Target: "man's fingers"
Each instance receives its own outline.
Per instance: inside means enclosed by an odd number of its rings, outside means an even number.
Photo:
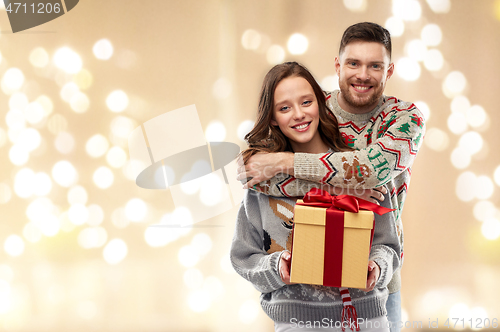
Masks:
[[[239,174],[245,172],[246,170],[244,165],[240,166],[238,166],[237,169],[237,173]]]
[[[247,182],[243,187],[243,189],[247,189],[251,188],[255,185],[261,182],[260,180],[256,178],[253,178]]]
[[[373,190],[379,191],[380,192],[384,195],[388,193],[387,188],[385,186],[381,186],[381,187],[374,188]]]
[[[237,181],[242,181],[252,177],[249,173],[243,172],[242,173],[238,173],[237,176]]]
[[[383,194],[375,190],[372,190],[371,197],[372,197],[380,201],[383,201],[384,199],[384,198]]]

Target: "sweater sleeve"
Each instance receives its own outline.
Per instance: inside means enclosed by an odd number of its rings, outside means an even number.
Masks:
[[[237,216],[236,227],[230,251],[230,257],[233,267],[237,273],[247,280],[251,282],[256,289],[262,293],[269,293],[282,287],[286,284],[281,280],[278,270],[279,259],[282,252],[275,252],[269,255],[264,249],[264,245],[263,241],[264,237],[258,197],[258,193],[247,190]]]
[[[371,134],[376,138],[370,145],[365,148],[351,152],[314,154],[296,153],[294,157],[294,169],[295,177],[314,182],[324,183],[339,187],[352,188],[360,187],[365,188],[373,188],[381,186],[392,180],[398,175],[411,167],[421,146],[425,132],[424,118],[420,111],[411,103],[399,102],[401,103],[391,105],[378,116],[385,116],[378,127],[378,131]]]
[[[325,185],[315,182],[304,180],[298,179],[290,175],[281,173],[275,176],[269,180],[262,182],[257,185],[255,185],[252,189],[258,192],[262,193],[266,195],[278,197],[303,197],[307,192],[313,188],[320,188]]]
[[[373,240],[369,260],[375,261],[380,266],[380,275],[375,287],[381,288],[386,287],[392,279],[393,273],[397,271],[400,268],[401,246],[398,238],[394,214],[390,212],[380,216],[375,213],[375,227]],[[390,208],[390,198],[387,193],[384,200],[381,205]]]

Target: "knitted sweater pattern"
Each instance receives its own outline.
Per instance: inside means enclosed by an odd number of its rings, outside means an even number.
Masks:
[[[346,188],[351,191],[339,191],[338,195],[344,193],[351,194],[357,188],[373,188],[385,185],[390,192],[391,208],[395,209],[394,213],[400,245],[403,249],[404,240],[403,227],[401,216],[410,182],[411,168],[423,141],[425,130],[425,124],[423,115],[414,104],[400,100],[394,97],[382,96],[380,102],[371,112],[363,114],[354,114],[344,111],[338,104],[337,97],[339,90],[326,93],[327,105],[336,117],[339,123],[339,129],[347,145],[357,150],[353,152],[317,154],[294,153],[294,169],[295,177],[287,174],[280,174],[255,186],[254,190],[273,196],[296,197],[301,197],[311,189],[317,187],[319,183]],[[389,286],[390,293],[400,290],[401,284],[399,271]],[[401,253],[401,262],[404,255]]]
[[[281,280],[278,269],[278,265],[281,253],[285,250],[291,250],[293,221],[295,199],[272,197],[253,191],[247,190],[239,210],[230,255],[231,261],[236,272],[252,283],[255,288],[262,293],[260,300],[262,308],[273,321],[288,322],[293,318],[305,321],[319,321],[325,318],[340,322],[343,303],[338,288],[304,284],[287,285]],[[380,266],[381,273],[374,290],[366,293],[358,289],[349,289],[353,304],[357,311],[358,317],[368,319],[386,315],[385,305],[388,294],[387,286],[393,274],[399,267],[400,248],[394,221],[393,214],[388,213],[382,216],[376,216],[374,235],[370,258]]]

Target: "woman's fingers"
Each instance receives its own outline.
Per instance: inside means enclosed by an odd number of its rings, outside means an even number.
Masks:
[[[285,284],[290,284],[290,262],[291,256],[290,252],[286,251],[285,251],[281,254],[280,261],[281,259],[280,270],[280,276],[282,280]]]
[[[373,290],[380,275],[380,268],[377,263],[373,261],[369,261],[368,268],[367,282],[367,286],[364,290],[363,288],[362,291],[367,292],[369,292]]]

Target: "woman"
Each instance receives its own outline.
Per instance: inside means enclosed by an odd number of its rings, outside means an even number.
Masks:
[[[236,272],[249,281],[261,292],[261,305],[265,312],[275,323],[275,331],[316,331],[313,329],[340,331],[340,326],[343,303],[339,288],[302,284],[290,284],[290,255],[295,199],[270,197],[253,191],[247,191],[239,211],[231,252],[231,260]],[[266,74],[261,92],[257,120],[253,129],[246,137],[250,148],[242,152],[245,159],[260,151],[271,152],[287,151],[313,153],[340,152],[350,150],[344,143],[339,132],[336,118],[329,115],[322,90],[307,69],[295,62],[288,62],[274,67]],[[392,213],[377,217],[368,270],[367,289],[349,289],[352,304],[356,309],[361,329],[367,331],[389,331],[385,308],[388,292],[386,287],[399,263],[400,248]]]

